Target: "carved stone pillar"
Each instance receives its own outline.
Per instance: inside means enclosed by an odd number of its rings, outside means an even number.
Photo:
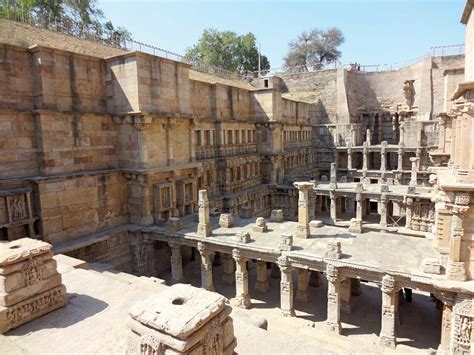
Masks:
[[[401,147],[399,147],[398,152],[397,170],[402,173],[403,167],[403,159],[404,149]]]
[[[347,166],[348,170],[352,170],[352,150],[353,149],[349,148],[347,150]]]
[[[212,235],[212,227],[210,222],[209,209],[209,202],[206,190],[199,190],[199,222],[197,232],[198,235],[202,237],[207,237]]]
[[[309,198],[308,205],[308,220],[310,221],[315,219],[316,215],[315,216],[316,204],[316,193],[314,190],[310,189],[308,195],[308,200]]]
[[[312,270],[311,269],[309,281],[309,286],[314,287],[320,287],[321,283],[320,278],[320,274],[318,271]]]
[[[224,254],[223,257],[223,268],[224,270],[222,279],[225,284],[233,284],[235,280],[235,274],[234,276],[235,270],[234,265],[234,261],[231,255],[229,254]]]
[[[269,289],[268,272],[265,261],[262,261],[258,260],[256,270],[257,278],[255,286],[255,291],[259,292],[264,293]]]
[[[368,149],[367,142],[364,142],[363,147],[363,165],[362,169],[363,171],[367,171],[368,167]]]
[[[296,236],[302,238],[308,238],[310,234],[309,223],[308,201],[309,193],[308,194],[309,189],[314,187],[314,183],[304,182],[297,182],[293,184],[299,190],[298,209],[298,222]]]
[[[337,213],[336,198],[335,191],[331,190],[330,193],[330,218],[332,223],[334,224],[336,223]]]
[[[309,301],[308,279],[309,274],[308,269],[298,269],[298,287],[297,291],[296,300],[302,303],[308,303]]]
[[[451,336],[450,354],[474,354],[474,334],[473,330],[474,326],[474,301],[471,294],[462,294],[458,293],[455,298],[455,303],[453,309],[452,327]]]
[[[454,299],[452,295],[445,295],[442,298],[443,306],[442,310],[441,333],[440,344],[438,348],[438,353],[443,354],[449,354],[450,350],[452,329],[453,319],[453,309]]]
[[[284,316],[295,316],[294,307],[293,281],[292,274],[293,268],[290,264],[285,256],[278,257],[278,265],[281,271],[280,293],[281,303],[281,311]]]
[[[356,196],[356,219],[361,220],[362,220],[362,197],[361,193],[357,193]]]
[[[406,198],[405,211],[405,215],[406,219],[405,228],[410,229],[411,229],[411,223],[413,212],[413,199],[411,198]]]
[[[461,245],[464,234],[463,218],[465,214],[469,209],[468,205],[470,201],[470,197],[469,193],[458,193],[455,197],[455,203],[457,204],[451,206],[452,217],[451,226],[451,236],[449,240],[449,249],[448,262],[446,274],[449,280],[463,281],[467,279],[465,263],[461,259]]]
[[[396,335],[395,331],[396,321],[396,309],[397,295],[396,282],[394,277],[390,275],[385,275],[382,280],[382,316],[380,338],[380,345],[385,347],[396,348]]]
[[[241,256],[241,252],[237,249],[233,249],[232,254],[235,261],[236,267],[235,274],[236,292],[235,301],[238,306],[244,308],[248,308],[251,304],[249,295],[248,286],[248,278],[247,263],[247,259]]]
[[[148,272],[148,263],[149,257],[147,247],[143,240],[143,237],[140,232],[138,232],[133,234],[130,244],[132,253],[132,259],[133,267],[132,265],[133,275],[146,276]]]
[[[170,247],[171,251],[171,284],[183,282],[184,280],[182,262],[181,250],[181,246],[177,244],[173,243],[168,243]]]
[[[381,167],[380,169],[382,172],[386,170],[386,152],[387,142],[385,141],[383,141],[381,145],[382,145],[381,152]]]
[[[212,252],[206,249],[204,243],[198,242],[197,248],[200,254],[201,260],[201,281],[202,285],[201,287],[210,291],[214,291],[213,278],[212,266],[212,262],[211,258]]]
[[[415,186],[417,185],[417,181],[418,165],[419,158],[415,157],[411,157],[410,160],[412,164],[411,171],[411,177],[410,181],[409,186]]]
[[[340,335],[341,330],[340,313],[340,279],[337,268],[333,265],[327,263],[326,271],[326,275],[328,282],[328,294],[327,317],[327,323],[330,330],[334,331]]]
[[[337,187],[337,176],[336,163],[331,163],[330,168],[330,189],[336,189]]]
[[[348,314],[350,314],[352,310],[351,297],[351,278],[346,278],[341,281],[340,286],[340,308],[341,312]]]
[[[386,194],[382,194],[380,200],[380,225],[381,229],[386,229],[387,227],[387,210],[388,200]]]

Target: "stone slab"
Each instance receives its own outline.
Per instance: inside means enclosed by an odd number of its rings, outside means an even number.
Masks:
[[[23,238],[17,240],[13,242],[0,242],[0,267],[4,267],[13,264],[21,262],[23,260],[42,255],[52,251],[52,245],[38,240],[27,238]],[[0,271],[1,274],[1,268]]]

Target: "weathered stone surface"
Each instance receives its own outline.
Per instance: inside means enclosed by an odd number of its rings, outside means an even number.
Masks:
[[[224,213],[222,214],[220,214],[219,221],[219,225],[224,228],[230,228],[233,226],[234,222],[234,220],[232,214]]]
[[[268,231],[268,228],[265,219],[262,217],[258,217],[256,220],[256,222],[252,229],[257,232],[263,233]]]
[[[275,209],[277,210],[272,210],[271,213],[270,221],[273,222],[283,222],[284,219],[283,210],[279,209]]]

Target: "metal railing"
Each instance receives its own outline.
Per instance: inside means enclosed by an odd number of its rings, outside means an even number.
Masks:
[[[454,45],[435,46],[430,48],[430,54],[433,56],[442,56],[457,55],[461,55],[465,53],[465,44],[452,44]]]

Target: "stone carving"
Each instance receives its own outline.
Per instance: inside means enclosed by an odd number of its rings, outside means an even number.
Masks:
[[[223,354],[231,354],[236,346],[232,320],[229,316],[232,307],[226,305],[227,299],[219,294],[183,284],[176,284],[165,290],[135,304],[129,312],[131,318],[128,323],[130,330],[130,339],[127,353],[156,354],[172,353],[177,354],[187,354],[194,353],[218,355]]]
[[[236,234],[236,240],[241,243],[249,243],[251,240],[250,233],[245,231],[241,231]]]
[[[21,221],[28,218],[27,207],[25,200],[25,195],[21,194],[23,195],[18,195],[8,196],[8,200],[10,215],[10,222],[14,222]]]
[[[350,223],[348,230],[351,233],[362,233],[362,220],[360,219],[355,218],[351,218]]]
[[[341,243],[338,241],[332,240],[327,243],[325,254],[325,258],[340,259],[342,255],[341,250]]]
[[[256,219],[256,223],[255,226],[253,226],[252,230],[258,232],[267,232],[268,230],[265,219],[263,217],[259,217]]]
[[[52,258],[52,246],[44,242],[27,238],[23,238],[13,242],[0,243],[0,290],[4,290],[0,294],[0,335],[12,329],[65,305],[67,301],[65,287],[61,283],[61,276],[56,269],[56,263]]]
[[[404,83],[403,90],[406,103],[406,105],[410,108],[413,106],[414,102],[415,95],[414,84],[414,80],[406,80]]]
[[[457,193],[455,197],[455,204],[460,205],[469,205],[470,201],[470,194],[468,193]]]
[[[282,233],[280,237],[279,249],[283,251],[290,251],[292,250],[293,242],[293,235],[289,233]]]

